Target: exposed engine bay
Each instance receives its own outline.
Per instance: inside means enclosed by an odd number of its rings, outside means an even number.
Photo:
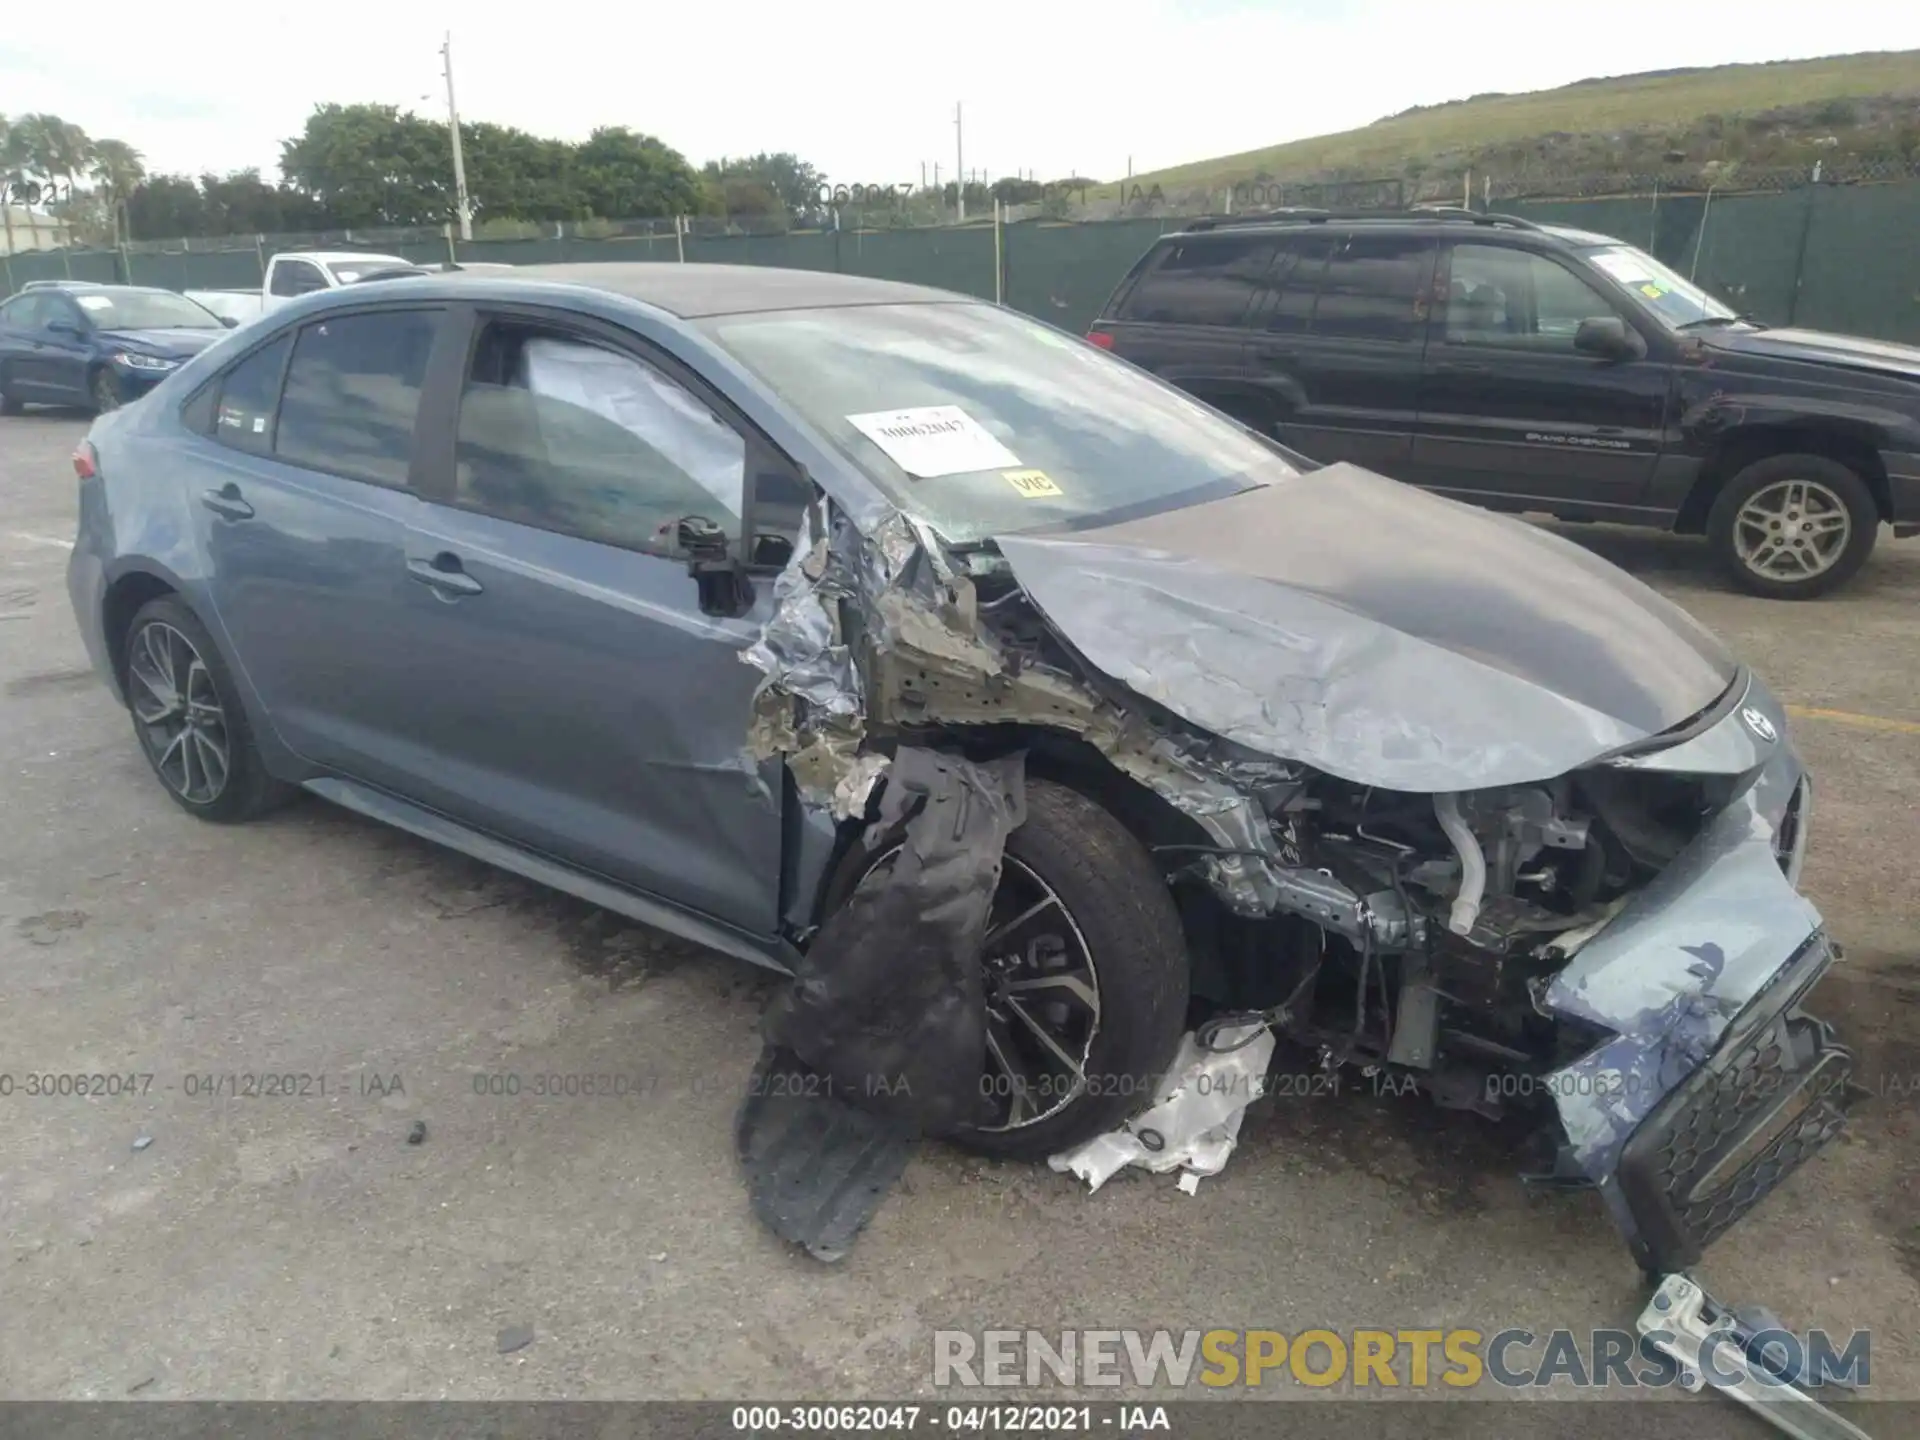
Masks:
[[[1691,708],[1657,716],[1634,679],[1611,714],[1581,691],[1579,636],[1549,637],[1574,653],[1503,664],[1443,647],[1292,583],[1266,557],[1196,566],[1177,534],[1014,537],[956,554],[908,516],[891,515],[865,532],[819,508],[777,587],[775,617],[743,658],[764,671],[749,749],[784,758],[804,803],[851,835],[861,832],[895,755],[931,749],[1067,781],[1122,817],[1161,866],[1185,925],[1197,1015],[1263,1021],[1335,1064],[1393,1067],[1447,1108],[1538,1117],[1535,1179],[1599,1187],[1647,1269],[1677,1269],[1837,1130],[1848,1098],[1847,1055],[1796,1005],[1835,954],[1794,884],[1805,841],[1806,789],[1775,702],[1743,671],[1706,665],[1707,646],[1670,615],[1638,613],[1650,674],[1692,675]],[[1394,506],[1436,503],[1349,467],[1342,487],[1388,486]],[[1731,1052],[1764,1031],[1763,1065]],[[980,856],[983,884],[998,876],[998,853]]]

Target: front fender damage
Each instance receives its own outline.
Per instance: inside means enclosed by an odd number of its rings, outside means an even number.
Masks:
[[[742,1107],[740,1148],[757,1210],[777,1232],[821,1255],[839,1254],[883,1198],[885,1182],[916,1137],[964,1131],[984,1067],[979,940],[1010,831],[1019,824],[1025,758],[1052,735],[1082,743],[1173,811],[1195,840],[1165,872],[1251,932],[1274,989],[1221,1015],[1282,1029],[1332,1063],[1392,1067],[1450,1107],[1502,1113],[1490,1077],[1524,1081],[1517,1093],[1549,1097],[1544,1179],[1599,1187],[1643,1265],[1668,1263],[1736,1216],[1833,1132],[1836,1104],[1778,1140],[1747,1100],[1714,1121],[1725,1138],[1683,1176],[1649,1149],[1696,1113],[1719,1117],[1711,1073],[1735,1042],[1742,1013],[1777,1021],[1793,1087],[1818,1099],[1846,1058],[1791,1007],[1758,1000],[1820,921],[1782,870],[1786,796],[1802,783],[1776,704],[1758,683],[1735,679],[1667,763],[1643,755],[1611,771],[1593,749],[1621,738],[1589,709],[1551,699],[1546,660],[1530,683],[1542,733],[1504,748],[1490,707],[1452,698],[1471,723],[1438,726],[1432,709],[1394,730],[1387,701],[1419,710],[1399,663],[1468,686],[1478,668],[1396,640],[1325,646],[1328,694],[1380,712],[1372,726],[1346,725],[1332,709],[1275,708],[1238,680],[1233,636],[1252,687],[1311,647],[1244,618],[1217,626],[1118,612],[1063,560],[1050,570],[948,552],[919,521],[895,513],[862,530],[821,501],[810,513],[763,633],[741,656],[761,672],[747,740],[755,759],[782,758],[804,807],[862,838],[853,853],[865,875],[808,945],[792,992],[769,1012],[761,1074],[786,1075],[795,1103]],[[1715,675],[1704,641],[1681,629],[1663,653],[1670,687],[1698,689]],[[1673,1198],[1726,1172],[1749,1199],[1733,1207]],[[1494,759],[1434,792],[1470,730]],[[1308,921],[1318,949],[1282,957],[1277,920]],[[1190,595],[1193,567],[1161,557],[1135,567]],[[1251,611],[1261,591],[1238,584],[1230,611]],[[1205,672],[1174,694],[1153,677],[1191,674]],[[1285,748],[1284,735],[1308,736],[1308,760]],[[1100,562],[1130,575],[1133,552]],[[1635,623],[1667,623],[1657,606]]]

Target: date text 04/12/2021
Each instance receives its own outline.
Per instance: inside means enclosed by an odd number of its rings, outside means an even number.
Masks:
[[[753,1434],[867,1432],[885,1434],[946,1431],[959,1432],[1010,1432],[1047,1434],[1099,1432],[1125,1434],[1172,1430],[1165,1406],[1147,1405],[976,1404],[941,1406],[863,1404],[745,1405],[732,1407],[731,1424],[734,1431]]]
[[[152,1072],[97,1072],[29,1071],[20,1073],[0,1072],[0,1100],[137,1098],[160,1094],[178,1094],[190,1098],[259,1099],[385,1098],[406,1093],[404,1081],[398,1074],[275,1071],[259,1072],[192,1072],[165,1080]]]

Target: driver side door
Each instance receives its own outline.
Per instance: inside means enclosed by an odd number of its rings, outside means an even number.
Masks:
[[[1419,409],[1406,479],[1466,499],[1512,509],[1529,502],[1564,502],[1565,511],[1627,509],[1643,503],[1661,446],[1670,378],[1657,336],[1635,357],[1600,356],[1574,348],[1582,320],[1618,316],[1634,332],[1636,322],[1574,271],[1550,256],[1496,243],[1457,243],[1442,258],[1420,385]]]
[[[760,576],[747,614],[707,614],[685,559],[674,553],[676,522],[697,515],[738,541],[747,491],[793,483],[798,473],[757,431],[689,373],[624,330],[532,308],[478,312],[459,383],[444,386],[421,425],[445,434],[405,541],[407,582],[397,624],[422,670],[393,729],[410,737],[412,798],[472,826],[760,937],[777,931],[784,771],[744,754],[750,702],[760,675],[739,658],[772,614],[771,574]]]

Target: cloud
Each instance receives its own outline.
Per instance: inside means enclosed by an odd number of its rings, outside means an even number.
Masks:
[[[452,25],[462,115],[577,140],[602,123],[650,131],[698,161],[766,149],[794,150],[840,183],[894,183],[954,172],[954,101],[964,101],[964,163],[972,170],[1111,176],[1257,148],[1484,91],[1546,88],[1591,75],[1920,45],[1920,9],[1866,0],[1828,0],[1815,27],[1798,11],[1723,1],[1617,0],[1581,16],[1577,43],[1568,42],[1569,12],[1515,0],[1456,0],[1443,7],[1416,7],[1412,0],[1046,0],[982,0],[913,7],[890,0],[841,0],[820,9],[759,0],[717,6],[620,8],[550,0],[531,24],[523,7],[479,0],[446,10],[330,8],[271,14],[233,0],[199,0],[189,26],[173,11],[129,7],[114,16],[111,43],[81,42],[58,12],[15,5],[0,58],[0,93],[9,112],[45,109],[139,147],[155,170],[276,169],[280,147],[320,101],[375,101],[444,114],[439,44]]]

